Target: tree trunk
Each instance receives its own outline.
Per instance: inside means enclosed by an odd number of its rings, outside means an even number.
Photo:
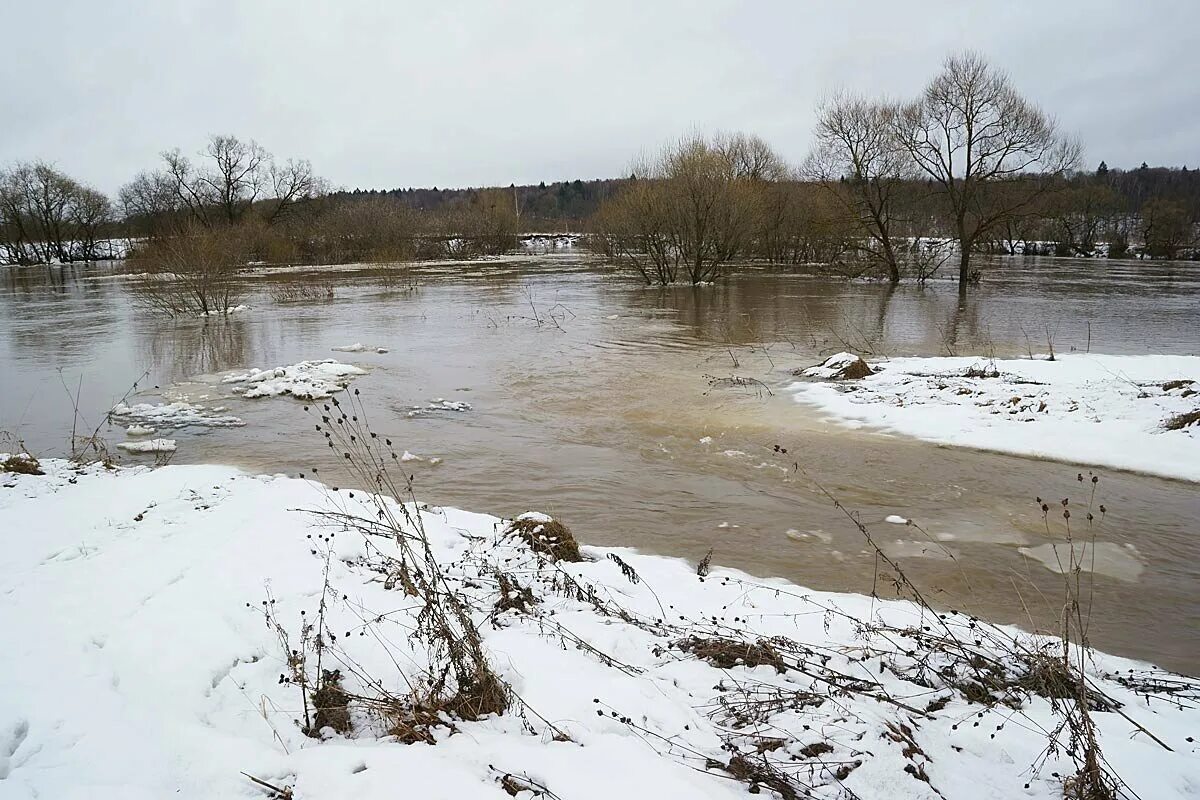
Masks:
[[[970,273],[970,260],[973,243],[973,238],[968,236],[965,229],[965,220],[961,215],[957,221],[958,235],[960,250],[959,277],[958,283],[960,292],[965,292],[969,281]]]

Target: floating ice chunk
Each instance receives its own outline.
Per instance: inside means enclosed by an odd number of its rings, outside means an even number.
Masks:
[[[118,444],[117,447],[128,452],[138,454],[168,452],[174,452],[176,449],[176,441],[172,439],[158,438],[149,440],[132,442],[127,441]]]
[[[367,373],[358,367],[327,359],[326,360],[306,361],[287,366],[264,370],[252,369],[245,373],[229,375],[222,379],[225,384],[245,384],[235,387],[234,391],[247,398],[252,398],[288,395],[301,399],[314,400],[328,397],[345,389],[354,378]]]
[[[894,524],[907,525],[910,521],[906,518],[898,515],[892,514],[885,517],[885,522]]]
[[[118,403],[109,411],[112,418],[124,424],[128,424],[127,433],[131,435],[148,435],[155,432],[156,427],[169,429],[192,426],[203,427],[239,427],[245,424],[239,417],[216,413],[227,409],[221,407],[212,409],[182,401],[164,404],[139,403],[132,405]]]
[[[429,413],[447,412],[464,413],[472,410],[472,404],[462,401],[455,401],[438,398],[431,401],[424,406],[411,406],[408,413],[409,417],[417,416]]]
[[[207,317],[222,316],[238,312],[243,312],[251,309],[245,305],[237,305],[228,308],[223,311],[213,310],[215,311],[201,312],[198,316],[202,318]]]

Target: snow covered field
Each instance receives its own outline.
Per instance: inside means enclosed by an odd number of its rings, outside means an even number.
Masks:
[[[507,712],[473,721],[446,719],[430,728],[432,742],[401,743],[359,697],[405,694],[428,660],[418,626],[421,606],[402,575],[377,571],[396,548],[390,536],[365,536],[344,520],[370,525],[380,509],[362,494],[285,476],[255,476],[217,465],[108,470],[49,460],[45,476],[0,474],[0,634],[0,797],[66,800],[273,797],[252,775],[298,800],[395,797],[596,800],[681,797],[742,798],[752,789],[764,796],[836,798],[1058,798],[1075,767],[1063,750],[1047,754],[1048,738],[1072,701],[1021,689],[1023,662],[996,646],[1019,641],[1027,654],[1041,653],[1042,642],[951,613],[938,616],[907,603],[816,592],[715,567],[705,578],[683,561],[585,546],[583,563],[553,562],[536,554],[492,516],[428,507],[421,515],[436,567],[467,605],[493,669],[513,692]],[[1097,655],[1089,667],[1103,756],[1143,799],[1195,798],[1200,782],[1198,684],[1122,659]],[[304,627],[325,632],[324,669],[338,668],[349,701],[348,731],[311,739],[300,730],[305,711],[298,687],[280,679],[291,671],[279,630],[299,649]],[[937,643],[949,641],[988,667],[988,687],[978,689]],[[1184,686],[1171,698],[1149,686]],[[316,679],[311,651],[300,668]]]
[[[1200,357],[1159,355],[1133,356],[1066,354],[1054,359],[990,359],[979,357],[896,358],[873,365],[877,373],[855,381],[798,381],[791,386],[798,401],[816,406],[830,418],[850,426],[868,426],[939,443],[1047,458],[1076,464],[1123,469],[1200,482],[1200,423],[1167,430],[1169,420],[1200,409]],[[833,370],[820,367],[804,377],[828,378]]]

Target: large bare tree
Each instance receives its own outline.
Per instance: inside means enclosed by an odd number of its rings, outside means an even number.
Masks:
[[[121,190],[121,199],[127,210],[154,219],[170,219],[179,213],[204,227],[243,222],[258,203],[261,218],[269,224],[281,218],[297,205],[325,191],[325,184],[314,175],[310,161],[291,159],[281,163],[254,140],[244,141],[234,136],[212,135],[195,161],[177,149],[163,152],[163,169],[158,172],[141,174]]]
[[[858,249],[869,261],[879,265],[893,284],[901,281],[900,262],[905,248],[896,239],[896,225],[901,191],[916,173],[912,160],[897,135],[897,107],[890,103],[873,101],[843,92],[827,100],[819,109],[813,148],[802,169],[804,175],[820,184],[861,230]]]
[[[963,289],[971,279],[970,260],[974,245],[1008,218],[1022,214],[1053,185],[1052,179],[1077,166],[1080,154],[1079,143],[1060,132],[1056,121],[1015,90],[1006,75],[975,53],[961,53],[947,57],[941,72],[928,84],[920,98],[902,107],[897,115],[897,135],[920,170],[927,174],[941,191],[950,212],[960,249],[959,284]],[[997,184],[1010,184],[1003,193],[991,191]]]
[[[45,263],[95,259],[101,256],[99,241],[102,227],[111,221],[111,204],[102,193],[84,185],[46,162],[17,163],[0,174],[0,245],[7,260],[22,263],[33,261]]]

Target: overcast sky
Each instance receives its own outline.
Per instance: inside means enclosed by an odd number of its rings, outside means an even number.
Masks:
[[[40,157],[110,193],[172,146],[194,153],[212,132],[255,139],[277,155],[305,157],[336,186],[362,187],[503,185],[622,174],[635,154],[691,129],[757,132],[794,161],[805,156],[815,103],[837,87],[897,97],[915,94],[950,50],[974,48],[1008,71],[1017,86],[1083,139],[1087,163],[1200,165],[1200,0],[780,0],[771,3],[639,0],[466,2],[250,0],[239,2],[5,0],[0,88],[0,164]]]

